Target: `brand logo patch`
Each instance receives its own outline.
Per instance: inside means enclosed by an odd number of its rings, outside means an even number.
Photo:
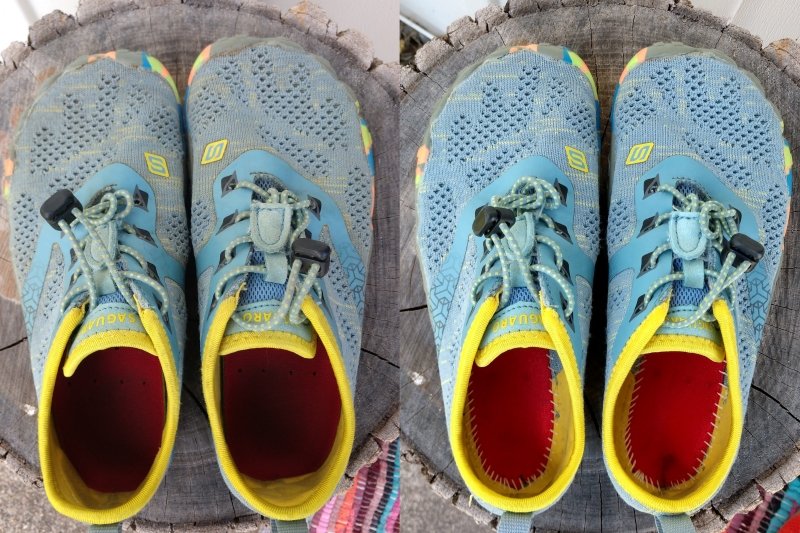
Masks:
[[[241,318],[244,322],[251,323],[266,323],[270,321],[272,317],[272,312],[253,312],[247,311],[241,314]]]
[[[163,177],[168,177],[170,176],[166,159],[159,155],[145,152],[144,155],[149,173]]]
[[[516,324],[540,324],[540,315],[536,313],[521,313],[523,314],[512,315],[494,323],[491,329],[492,333],[514,326]]]
[[[97,317],[86,323],[79,332],[79,336],[95,328],[103,326],[107,324],[124,323],[139,324],[139,320],[136,314],[130,313],[108,313],[108,314]]]
[[[648,143],[643,143],[632,146],[626,160],[626,165],[632,165],[646,162],[649,158],[654,147],[654,142],[646,142]]]
[[[207,144],[204,150],[200,163],[203,165],[219,161],[224,157],[228,142],[228,139],[221,139]]]
[[[570,146],[565,146],[565,150],[568,164],[571,168],[575,169],[581,172],[588,173],[589,169],[588,163],[585,155],[582,151]]]

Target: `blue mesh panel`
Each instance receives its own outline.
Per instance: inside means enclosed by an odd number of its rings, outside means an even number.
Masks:
[[[507,168],[520,160],[536,155],[544,156],[559,165],[572,182],[577,196],[588,200],[575,204],[575,234],[579,245],[591,257],[597,253],[598,239],[596,222],[598,218],[596,160],[595,155],[598,150],[595,100],[586,77],[576,68],[540,54],[520,52],[488,60],[455,87],[447,102],[432,124],[430,134],[430,158],[424,167],[424,179],[419,188],[420,250],[429,279],[434,279],[454,240],[455,222],[468,199],[490,184]],[[587,173],[575,171],[565,163],[564,146],[572,146],[587,154],[592,170]]]
[[[285,285],[266,281],[263,275],[259,274],[248,274],[246,288],[243,292],[240,298],[240,305],[268,301],[278,301],[282,300],[285,290]],[[264,257],[262,252],[254,252],[252,257],[251,264],[256,264],[263,263]]]
[[[512,288],[508,305],[512,305],[518,302],[529,302],[534,300],[529,290],[525,287],[516,287]]]
[[[116,291],[118,292],[111,293],[97,297],[97,301],[98,305],[102,304],[113,303],[121,303],[126,302],[120,292]]]
[[[649,60],[632,70],[618,91],[614,120],[614,144],[623,151],[633,144],[646,141],[655,143],[648,163],[629,166],[624,164],[625,156],[618,156],[613,169],[614,179],[608,229],[609,252],[613,254],[633,237],[632,225],[619,225],[612,222],[630,220],[633,214],[635,181],[655,164],[670,156],[683,155],[697,158],[719,177],[723,184],[736,191],[756,216],[758,225],[764,230],[765,262],[768,266],[768,277],[772,278],[778,267],[782,229],[788,198],[784,180],[781,121],[756,85],[734,66],[703,54],[689,54],[665,59]]]
[[[701,289],[687,287],[680,281],[673,282],[673,291],[670,304],[672,306],[697,306],[708,291],[707,285]],[[676,271],[682,271],[682,259],[675,259],[673,262],[673,269]]]

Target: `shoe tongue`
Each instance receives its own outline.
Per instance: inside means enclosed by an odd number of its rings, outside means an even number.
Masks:
[[[554,346],[550,337],[543,325],[540,306],[527,288],[519,287],[512,289],[511,295],[507,304],[496,312],[485,331],[474,362],[480,367],[486,367],[503,354],[513,349],[524,347],[542,348],[552,350]]]
[[[315,356],[317,335],[308,321],[298,325],[290,323],[288,318],[268,330],[256,331],[245,329],[232,319],[228,322],[219,353],[225,355],[245,350],[263,348],[274,348],[286,350],[306,359],[311,359]],[[285,291],[285,285],[268,281],[260,274],[248,274],[246,289],[241,293],[238,306],[234,315],[245,323],[258,327],[267,324],[278,310]]]
[[[679,327],[681,323],[690,317],[697,309],[697,305],[706,293],[708,289],[697,289],[685,287],[679,280],[673,283],[673,291],[670,303],[670,310],[663,323],[656,332],[651,343],[655,343],[659,347],[658,351],[679,351],[699,354],[715,362],[720,362],[724,360],[724,350],[720,331],[717,322],[707,322],[703,320],[698,320],[686,327]]]
[[[720,362],[724,360],[724,351],[720,331],[717,323],[698,320],[686,327],[678,327],[680,323],[684,321],[695,313],[699,304],[708,292],[708,287],[694,288],[685,286],[683,282],[679,280],[673,282],[669,311],[663,324],[659,327],[650,343],[651,351],[676,351],[694,353],[701,355],[715,362]],[[702,191],[692,184],[687,182],[681,182],[676,185],[678,190],[685,195],[694,193],[702,197]],[[675,257],[673,261],[673,267],[675,271],[683,271],[684,267],[681,258]]]
[[[72,376],[82,361],[90,356],[111,348],[135,348],[155,356],[156,354],[152,341],[146,332],[136,309],[127,304],[119,292],[115,292],[99,297],[97,306],[88,313],[79,327],[69,349],[63,368],[63,372],[66,377]]]

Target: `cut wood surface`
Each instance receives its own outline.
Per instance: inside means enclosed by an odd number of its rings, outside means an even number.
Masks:
[[[800,43],[786,39],[764,46],[757,37],[710,14],[675,0],[510,0],[505,7],[489,6],[450,25],[447,36],[429,42],[417,52],[414,65],[404,66],[401,73],[400,194],[400,297],[401,337],[414,340],[403,347],[401,358],[401,427],[407,446],[403,459],[419,465],[438,495],[449,500],[482,523],[496,523],[496,517],[473,502],[457,472],[448,443],[435,350],[416,253],[414,169],[416,151],[421,144],[434,106],[462,70],[500,47],[528,43],[550,43],[568,46],[585,60],[597,82],[602,109],[604,149],[601,165],[601,198],[607,199],[608,122],[611,97],[625,63],[640,49],[660,41],[682,41],[692,46],[719,49],[758,77],[785,120],[785,132],[795,155],[800,155]],[[733,514],[758,502],[757,483],[773,491],[800,474],[800,275],[800,224],[797,180],[784,258],[765,331],[751,394],[741,450],[730,477],[710,506],[694,516],[700,530],[719,531]],[[605,471],[601,451],[600,429],[605,349],[604,342],[607,268],[602,248],[595,280],[594,311],[585,385],[587,438],[583,463],[573,485],[558,504],[535,519],[536,531],[653,531],[653,519],[630,508],[618,496]],[[601,220],[608,212],[604,201]]]
[[[163,62],[183,92],[191,66],[204,47],[222,37],[243,34],[268,37],[283,36],[330,61],[340,79],[351,86],[361,104],[372,133],[377,171],[373,253],[370,262],[361,361],[356,391],[357,441],[341,490],[347,486],[358,469],[377,460],[380,451],[376,438],[388,442],[397,437],[398,382],[397,337],[393,333],[397,306],[398,149],[396,141],[399,66],[376,61],[369,41],[356,31],[338,31],[337,24],[315,5],[304,2],[284,13],[261,0],[109,0],[82,1],[75,17],[56,11],[42,18],[30,28],[29,43],[13,43],[2,54],[4,64],[0,65],[0,160],[6,159],[14,127],[41,84],[78,56],[117,49],[144,50]],[[189,312],[195,315],[188,327],[180,424],[170,470],[152,502],[126,527],[135,527],[137,531],[201,529],[218,531],[234,524],[237,530],[257,529],[263,521],[230,494],[219,474],[201,391],[197,334],[195,287],[190,281],[187,285]],[[32,380],[26,335],[11,266],[7,205],[0,201],[0,457],[28,482],[41,486],[36,440],[36,397]],[[193,273],[187,272],[187,280],[194,280]]]

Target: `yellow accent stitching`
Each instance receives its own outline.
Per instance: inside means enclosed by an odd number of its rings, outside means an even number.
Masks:
[[[270,348],[290,351],[306,359],[311,359],[315,357],[317,341],[316,337],[311,341],[306,341],[294,334],[287,332],[270,330],[262,332],[254,331],[247,331],[230,334],[225,336],[219,350],[219,355],[226,355],[249,349],[262,348]]]
[[[698,354],[706,357],[715,362],[722,362],[725,358],[725,352],[722,346],[719,345],[711,340],[705,338],[676,334],[659,334],[653,336],[642,351],[642,355],[651,353],[674,352],[685,352]]]

